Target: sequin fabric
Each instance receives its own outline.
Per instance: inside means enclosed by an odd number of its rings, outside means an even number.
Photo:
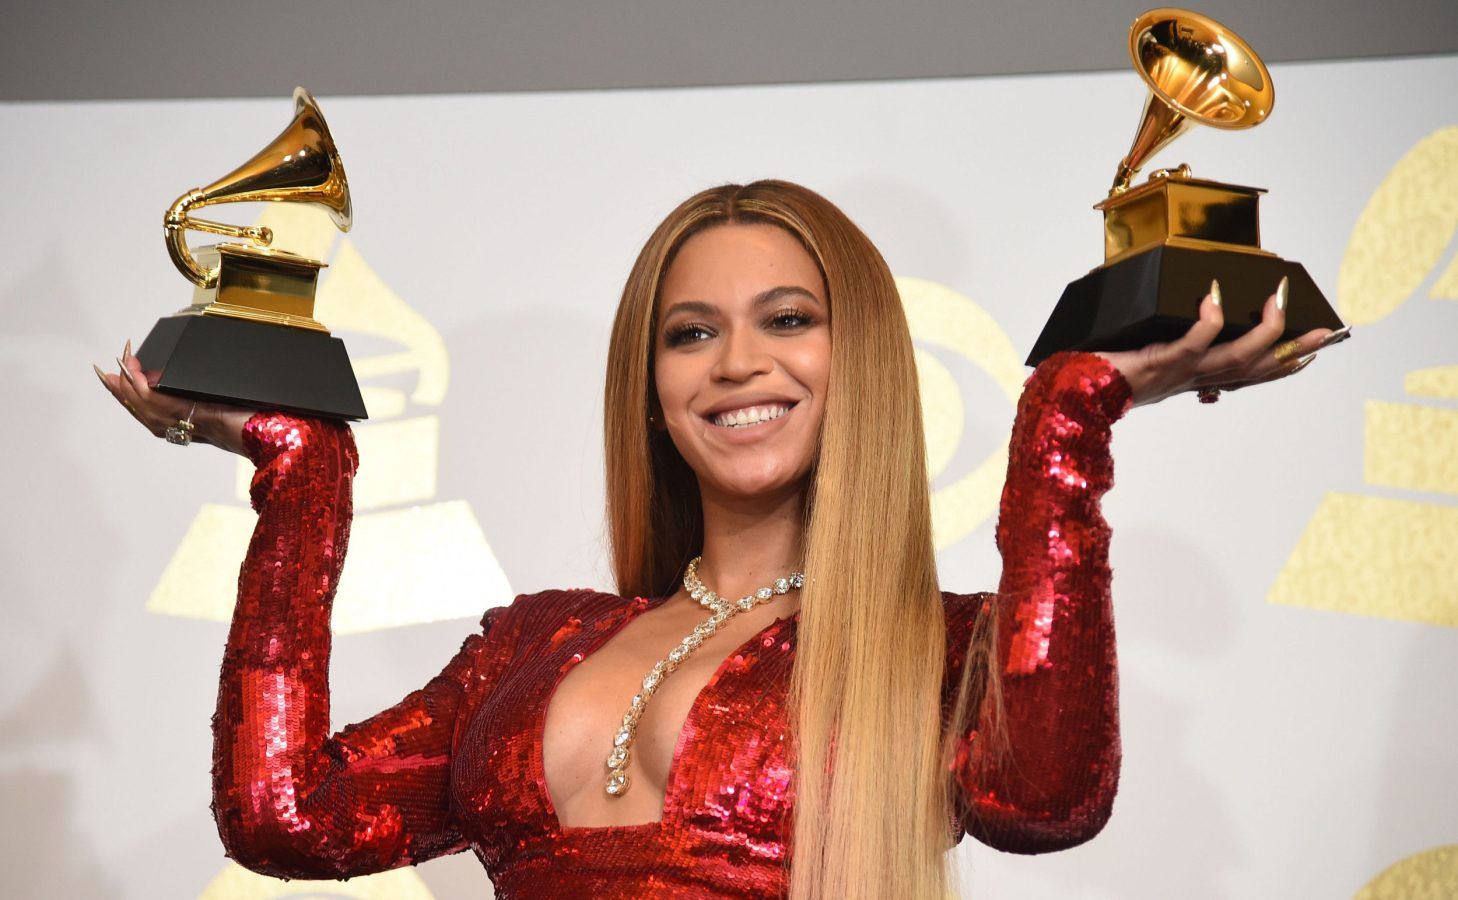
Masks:
[[[667,598],[625,598],[587,590],[543,591],[490,611],[437,677],[378,715],[329,736],[329,614],[350,531],[352,478],[359,462],[350,430],[339,423],[271,412],[255,414],[245,426],[245,448],[257,467],[250,498],[260,517],[241,571],[239,597],[225,652],[214,729],[214,813],[227,854],[252,870],[285,878],[346,878],[471,848],[485,865],[499,898],[592,897],[776,897],[784,892],[793,795],[786,704],[798,616],[777,619],[729,654],[690,709],[674,757],[660,822],[615,827],[562,827],[551,804],[542,767],[542,734],[547,703],[566,672],[608,641],[626,623]],[[1129,387],[1111,365],[1091,354],[1057,354],[1033,372],[1019,404],[997,534],[1005,569],[997,594],[944,594],[948,626],[947,700],[959,677],[974,622],[997,605],[1006,715],[999,724],[983,714],[960,743],[953,767],[961,828],[996,848],[1041,853],[1088,840],[1109,816],[1118,775],[1117,691],[1107,555],[1109,532],[1097,504],[1112,482],[1109,427],[1130,405]],[[1006,730],[1008,755],[985,751],[994,723]]]

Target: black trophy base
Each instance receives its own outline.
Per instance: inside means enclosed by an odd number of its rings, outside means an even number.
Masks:
[[[161,372],[158,389],[189,398],[350,420],[367,419],[367,413],[342,340],[323,332],[212,315],[180,314],[160,319],[135,353],[144,370]]]
[[[1338,329],[1344,324],[1301,264],[1275,257],[1223,250],[1200,250],[1163,245],[1097,269],[1068,285],[1025,362],[1032,367],[1059,350],[1129,350],[1180,338],[1198,318],[1199,305],[1208,292],[1212,279],[1219,279],[1225,323],[1216,343],[1239,337],[1260,321],[1263,307],[1283,276],[1290,278],[1284,341],[1316,328]]]

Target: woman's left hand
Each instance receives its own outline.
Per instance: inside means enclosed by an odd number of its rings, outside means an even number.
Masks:
[[[1288,283],[1285,278],[1266,302],[1261,322],[1240,338],[1212,347],[1212,343],[1224,325],[1218,282],[1212,282],[1211,290],[1200,304],[1200,318],[1179,340],[1147,346],[1133,351],[1097,353],[1118,368],[1132,389],[1134,406],[1151,404],[1177,393],[1209,387],[1228,391],[1293,375],[1310,364],[1316,352],[1347,337],[1349,330],[1314,329],[1298,337],[1278,360],[1275,345],[1285,330]]]

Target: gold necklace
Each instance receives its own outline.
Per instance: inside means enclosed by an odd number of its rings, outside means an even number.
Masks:
[[[701,606],[714,610],[709,619],[698,625],[666,657],[655,664],[643,680],[640,691],[633,697],[620,729],[614,736],[612,750],[606,761],[610,773],[604,789],[609,795],[620,796],[627,792],[629,784],[627,768],[637,726],[647,703],[663,680],[670,674],[725,622],[734,616],[804,585],[804,573],[792,573],[736,601],[726,600],[705,586],[696,575],[701,557],[696,557],[688,564],[683,581],[684,588]]]

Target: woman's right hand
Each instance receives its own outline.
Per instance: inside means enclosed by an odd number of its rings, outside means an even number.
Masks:
[[[190,410],[195,428],[193,442],[208,443],[240,455],[246,455],[243,443],[243,426],[257,410],[214,402],[198,401],[194,410],[192,401],[153,389],[160,373],[144,372],[138,359],[132,355],[129,339],[118,361],[120,373],[104,373],[99,367],[93,366],[103,385],[130,414],[156,437],[163,438],[167,428],[188,417]]]

